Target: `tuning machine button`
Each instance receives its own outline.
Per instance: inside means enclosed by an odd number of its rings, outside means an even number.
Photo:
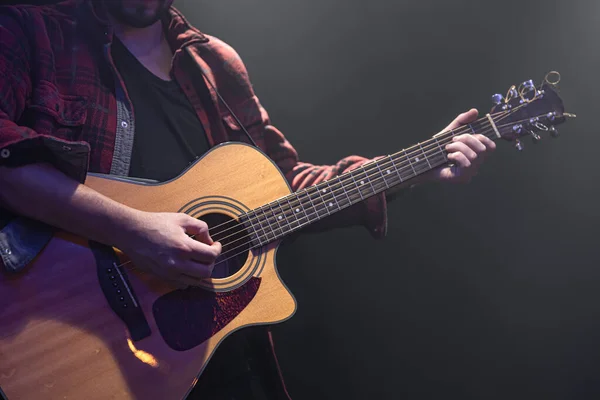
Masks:
[[[532,142],[535,144],[539,142],[542,138],[541,136],[534,132],[530,132],[532,138]]]
[[[559,133],[557,129],[553,126],[552,125],[549,129],[549,130],[551,137],[556,138],[559,136]]]
[[[492,101],[495,105],[498,105],[502,103],[504,99],[502,95],[500,94],[494,94],[491,99]]]
[[[516,139],[515,142],[515,147],[518,151],[522,151],[524,148],[523,144],[521,142],[519,139]]]
[[[516,124],[518,125],[514,125],[512,129],[514,133],[519,134],[521,134],[523,130],[523,126],[520,124]]]
[[[525,90],[529,91],[534,89],[535,87],[533,80],[529,80],[524,82],[523,81],[522,86],[523,90]]]

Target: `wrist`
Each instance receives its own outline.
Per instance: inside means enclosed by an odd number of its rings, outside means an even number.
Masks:
[[[112,217],[108,231],[112,235],[111,244],[115,247],[123,250],[128,248],[133,239],[141,234],[144,228],[144,223],[146,212],[124,206],[117,215]]]

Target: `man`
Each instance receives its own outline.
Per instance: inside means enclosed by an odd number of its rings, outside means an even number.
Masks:
[[[207,224],[183,214],[146,212],[126,207],[83,185],[87,171],[163,181],[173,178],[213,145],[230,140],[247,141],[237,117],[259,147],[277,163],[295,191],[361,166],[369,160],[354,155],[331,166],[316,166],[299,162],[295,150],[271,123],[254,93],[245,68],[237,53],[228,45],[191,27],[180,13],[171,7],[173,0],[72,0],[49,7],[19,6],[0,9],[0,204],[0,218],[10,234],[0,235],[0,250],[5,268],[18,272],[41,245],[34,232],[16,228],[26,217],[123,250],[138,267],[183,285],[194,285],[198,280],[209,276],[222,247],[209,236]],[[262,331],[244,336],[238,333],[230,346],[218,351],[202,378],[195,394],[205,398],[279,398],[285,389],[264,373],[275,365],[262,349],[269,343]],[[427,177],[435,181],[466,182],[474,175],[484,155],[496,148],[492,141],[482,135],[461,135],[445,149],[454,165],[436,170]],[[342,213],[346,223],[363,223],[378,237],[385,235],[385,196],[375,197]],[[472,110],[458,116],[448,129],[473,121],[478,111]],[[6,238],[14,237],[16,231],[29,246],[16,250]]]

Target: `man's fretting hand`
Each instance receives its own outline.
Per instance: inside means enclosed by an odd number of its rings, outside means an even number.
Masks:
[[[495,150],[496,145],[492,140],[485,136],[480,134],[462,134],[454,137],[452,142],[445,147],[448,153],[448,159],[455,165],[442,167],[431,172],[431,178],[435,180],[443,182],[462,183],[468,183],[477,173],[478,169],[488,154]],[[442,132],[458,128],[463,125],[468,124],[476,120],[478,113],[477,109],[473,109],[461,114],[445,128]]]
[[[152,213],[139,211],[136,215],[134,222],[116,245],[121,250],[129,257],[137,268],[150,271],[167,280],[188,286],[196,286],[201,278],[207,278],[211,276],[215,261],[222,251],[221,244],[213,241],[209,234],[208,227],[205,222],[181,213]],[[194,235],[193,239],[188,235]]]

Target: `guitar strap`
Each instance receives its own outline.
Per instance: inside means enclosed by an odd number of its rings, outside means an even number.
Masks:
[[[217,89],[216,87],[201,68],[194,61],[194,57],[191,51],[189,46],[184,48],[185,49],[192,63],[198,67],[198,69],[204,78],[215,92],[219,100],[227,109],[238,125],[242,130],[249,140],[251,144],[258,148],[258,146],[245,127],[229,105],[228,104]]]

